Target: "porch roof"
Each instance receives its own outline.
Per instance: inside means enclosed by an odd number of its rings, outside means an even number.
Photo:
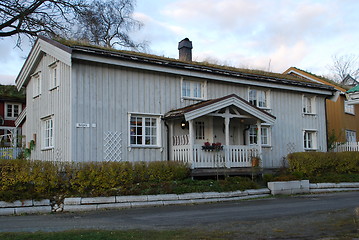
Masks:
[[[244,111],[254,117],[259,119],[263,122],[270,123],[268,124],[273,124],[276,118],[276,117],[265,111],[251,104],[247,101],[240,97],[235,94],[231,94],[224,97],[209,100],[205,101],[195,104],[187,106],[183,108],[172,110],[165,114],[164,119],[170,119],[185,118],[186,121],[192,120],[199,117],[206,115],[213,112],[230,106],[234,106]]]

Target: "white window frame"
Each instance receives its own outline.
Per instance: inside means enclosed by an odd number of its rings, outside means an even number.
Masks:
[[[314,96],[303,95],[302,98],[302,113],[306,115],[315,115],[316,113],[316,97]]]
[[[356,131],[350,130],[345,130],[346,143],[347,142],[356,142]]]
[[[318,145],[317,140],[318,142],[318,131],[316,130],[310,129],[306,129],[304,130],[303,131],[303,146],[304,150],[318,150]]]
[[[59,66],[58,62],[56,62],[49,65],[50,74],[49,89],[50,90],[56,89],[59,86],[60,82]]]
[[[22,104],[16,103],[5,103],[4,115],[6,120],[15,120],[20,114],[22,110]],[[18,113],[16,117],[15,115],[15,106],[19,107],[18,108]],[[10,105],[11,107],[11,116],[8,116],[8,111]]]
[[[33,98],[39,97],[41,94],[41,83],[42,81],[41,76],[41,72],[38,72],[36,73],[31,76],[33,84]]]
[[[271,126],[269,125],[262,124],[261,127],[261,146],[264,147],[271,147]],[[257,145],[258,143],[258,138],[257,133],[258,135],[257,125],[250,125],[250,127],[248,131],[248,139],[249,145]],[[267,143],[264,143],[263,138],[264,140],[264,136],[267,140]],[[264,133],[268,134],[265,137]]]
[[[204,100],[206,99],[207,91],[207,83],[206,81],[202,81],[188,80],[181,78],[181,98],[184,99]]]
[[[129,113],[128,116],[128,127],[129,125],[128,132],[129,136],[128,137],[128,146],[131,148],[160,148],[161,146],[161,115],[157,114],[132,113]],[[155,135],[153,135],[151,129],[153,129],[154,127],[152,126],[146,126],[146,120],[154,120],[156,124],[155,126],[155,131]],[[133,124],[133,118],[137,118],[141,119],[141,126],[137,125]],[[155,143],[146,143],[146,137],[150,139],[150,142],[152,137],[155,137]],[[140,130],[140,134],[136,132],[136,125]],[[137,144],[137,140],[136,137],[140,137],[139,138],[141,142]],[[135,138],[136,142],[132,143]],[[147,132],[150,131],[150,133]]]
[[[348,100],[344,100],[344,111],[345,113],[355,115],[355,110],[354,106],[356,105],[352,104],[348,104]]]
[[[53,116],[49,116],[42,119],[42,150],[46,150],[53,149],[54,147],[54,135],[55,137],[54,130],[54,120]]]
[[[253,105],[259,108],[269,110],[270,108],[270,90],[259,89],[255,88],[248,88],[248,102]],[[264,106],[261,104],[259,104],[264,102],[262,101],[260,101],[260,96],[264,96],[265,99],[264,100],[265,105]]]

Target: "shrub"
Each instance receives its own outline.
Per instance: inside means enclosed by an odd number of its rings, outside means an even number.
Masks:
[[[331,152],[327,153],[321,152],[301,152],[299,153],[293,153],[288,155],[289,167],[292,172],[296,172],[299,174],[303,174],[307,176],[313,176],[331,173],[342,174],[359,173],[359,152],[343,152],[337,153]]]
[[[102,196],[128,193],[134,184],[141,182],[157,182],[182,180],[189,177],[189,169],[187,165],[179,162],[152,162],[148,163],[142,162],[135,163],[123,162],[98,162],[76,163],[67,163],[39,161],[19,160],[0,160],[0,199],[5,201],[29,199],[34,198],[49,198],[60,195],[67,196],[79,195],[82,196]]]

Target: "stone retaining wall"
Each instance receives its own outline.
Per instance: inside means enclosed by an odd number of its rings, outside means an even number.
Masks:
[[[268,188],[241,191],[225,192],[220,193],[215,192],[176,194],[149,195],[129,196],[117,196],[105,197],[83,198],[78,197],[72,198],[65,198],[59,203],[52,202],[48,199],[37,201],[33,200],[17,201],[9,203],[0,200],[0,215],[11,215],[43,213],[60,212],[64,211],[68,212],[83,211],[89,211],[105,209],[113,209],[170,205],[193,204],[217,202],[232,201],[264,197],[272,195],[283,194],[312,193],[319,193],[345,191],[359,191],[359,183],[324,183],[310,184],[308,180],[300,181],[276,182],[268,182]]]
[[[22,201],[18,201],[11,203],[0,201],[0,215],[24,214],[60,212],[63,211],[69,212],[82,211],[90,211],[104,209],[114,209],[139,207],[158,206],[170,205],[191,204],[205,203],[240,200],[270,196],[270,190],[266,188],[260,189],[219,193],[217,192],[193,193],[179,194],[148,195],[130,196],[117,196],[105,197],[83,198],[78,197],[72,198],[65,198],[61,204],[53,204],[50,200],[34,201],[30,200]]]

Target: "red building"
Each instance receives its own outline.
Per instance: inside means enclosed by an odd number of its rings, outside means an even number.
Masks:
[[[21,129],[22,121],[18,121],[17,124],[15,122],[25,108],[25,103],[26,101],[25,96],[22,92],[18,93],[16,87],[12,85],[0,85],[0,147],[21,146]]]

